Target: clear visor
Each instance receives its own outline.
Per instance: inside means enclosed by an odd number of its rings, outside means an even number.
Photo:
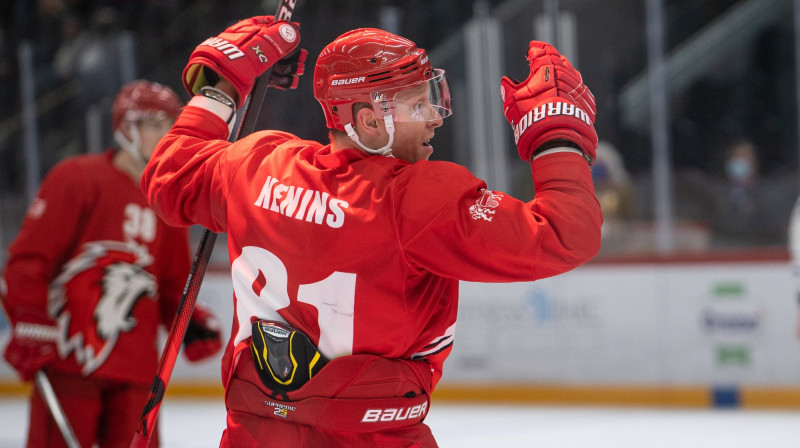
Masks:
[[[400,87],[372,92],[371,96],[375,110],[382,115],[392,115],[394,122],[424,122],[442,119],[452,114],[450,99],[450,92],[444,69],[435,69],[433,78],[421,82]]]

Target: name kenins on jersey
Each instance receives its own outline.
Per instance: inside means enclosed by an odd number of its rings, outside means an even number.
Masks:
[[[325,224],[332,228],[341,228],[345,217],[343,209],[349,208],[349,203],[345,201],[331,197],[329,193],[292,186],[288,186],[281,183],[270,175],[266,180],[257,200],[254,205],[273,212],[297,219],[318,224]]]

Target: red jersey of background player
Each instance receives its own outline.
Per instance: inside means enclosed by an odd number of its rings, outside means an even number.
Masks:
[[[151,383],[157,362],[156,326],[160,323],[169,328],[190,267],[187,231],[168,226],[150,209],[131,178],[112,164],[113,152],[103,154],[78,156],[63,161],[49,172],[28,212],[19,234],[10,247],[10,255],[5,274],[8,287],[6,306],[9,310],[21,308],[45,309],[58,325],[57,345],[60,357],[51,365],[59,370],[102,378],[144,383]]]

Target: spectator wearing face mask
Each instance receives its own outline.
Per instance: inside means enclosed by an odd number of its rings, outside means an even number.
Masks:
[[[720,183],[714,192],[716,199],[713,203],[713,214],[711,220],[713,244],[719,248],[731,248],[747,246],[776,246],[785,244],[787,224],[793,201],[794,190],[777,176],[767,176],[761,172],[758,148],[750,140],[736,140],[726,149],[724,163],[724,181]]]

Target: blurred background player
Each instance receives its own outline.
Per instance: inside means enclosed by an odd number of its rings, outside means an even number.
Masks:
[[[547,43],[531,42],[528,51],[530,74],[522,83],[503,77],[504,112],[513,129],[520,157],[531,166],[537,198],[526,203],[488,186],[458,164],[428,160],[435,148],[429,142],[450,112],[449,88],[443,70],[433,69],[426,53],[409,40],[378,29],[359,29],[343,34],[321,50],[314,73],[314,95],[323,107],[331,142],[325,145],[279,131],[260,131],[234,143],[227,143],[235,108],[241,106],[258,76],[278,60],[272,83],[294,87],[304,59],[297,25],[267,16],[244,20],[196,47],[183,74],[187,91],[196,94],[158,145],[141,181],[150,205],[171,225],[199,224],[215,232],[227,232],[234,287],[234,318],[232,335],[223,358],[228,419],[221,446],[430,447],[437,445],[424,419],[454,338],[460,280],[491,282],[529,281],[563,273],[591,259],[599,251],[601,218],[589,167],[595,156],[594,99],[571,64]]]
[[[168,131],[183,105],[174,91],[160,84],[141,80],[122,86],[112,106],[112,126],[118,149],[99,154],[75,156],[61,162],[48,173],[27,213],[18,236],[11,245],[5,276],[8,291],[3,303],[15,329],[3,356],[26,382],[41,368],[46,372],[82,447],[128,447],[149,391],[158,360],[157,328],[171,325],[190,267],[187,229],[167,226],[148,206],[138,186],[144,168],[158,140]],[[205,307],[197,306],[185,341],[185,357],[194,362],[214,355],[221,347],[218,320]],[[66,447],[59,430],[35,387],[30,401],[29,447]]]

